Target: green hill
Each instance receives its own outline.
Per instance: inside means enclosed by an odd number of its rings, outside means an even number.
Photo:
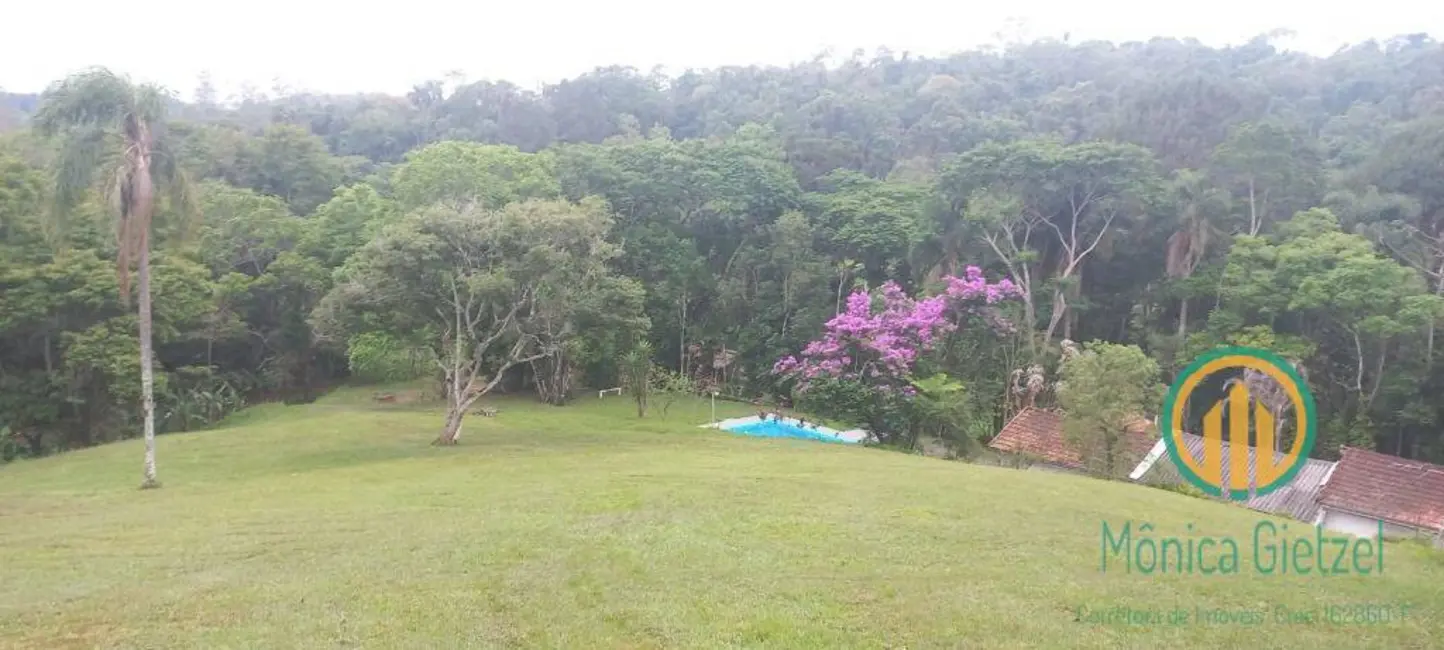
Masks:
[[[0,646],[15,648],[803,647],[808,648],[1150,647],[1436,648],[1444,621],[1444,555],[1412,542],[1388,544],[1381,576],[1299,576],[1142,574],[1100,569],[1100,523],[1150,522],[1164,535],[1249,536],[1259,516],[1246,510],[1143,487],[1077,477],[964,464],[864,448],[799,441],[756,439],[696,428],[710,416],[706,402],[687,402],[639,421],[625,398],[585,399],[565,409],[503,398],[497,418],[470,418],[458,448],[431,448],[441,417],[425,407],[372,407],[368,393],[350,389],[305,406],[253,407],[220,429],[160,438],[161,490],[139,491],[140,443],[115,444],[0,468]],[[1098,613],[1119,606],[1143,610],[1266,612],[1262,623],[1189,621],[1182,625],[1098,623]],[[1343,606],[1411,606],[1403,620],[1346,623]],[[1335,620],[1279,623],[1280,607],[1298,614],[1333,612]],[[750,409],[718,404],[719,415],[741,415]]]

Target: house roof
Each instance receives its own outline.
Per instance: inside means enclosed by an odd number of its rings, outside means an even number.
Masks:
[[[1407,459],[1356,448],[1344,447],[1336,469],[1325,483],[1319,497],[1320,506],[1339,509],[1401,525],[1429,530],[1444,530],[1444,467],[1420,461]]]
[[[1053,410],[1027,407],[1014,416],[990,442],[989,447],[1002,452],[1022,454],[1034,457],[1050,464],[1077,470],[1084,469],[1084,460],[1081,453],[1072,445],[1068,444],[1063,431],[1063,413]],[[1127,434],[1125,438],[1127,463],[1137,463],[1152,447],[1157,438],[1149,430],[1150,422],[1140,419],[1127,427]]]
[[[1317,510],[1317,497],[1321,486],[1335,466],[1333,462],[1309,458],[1289,482],[1268,494],[1247,499],[1242,504],[1253,510],[1289,516],[1299,520],[1312,523]],[[1170,455],[1166,460],[1160,459],[1147,469],[1140,480],[1180,483],[1184,480],[1175,462]],[[1190,455],[1195,458],[1204,458],[1204,437],[1184,432],[1181,437]],[[1248,476],[1254,475],[1259,450],[1252,446],[1248,446]],[[1230,441],[1222,440],[1222,458],[1228,458],[1230,453]],[[1274,450],[1275,461],[1280,463],[1287,454]],[[1224,471],[1230,470],[1226,464]]]

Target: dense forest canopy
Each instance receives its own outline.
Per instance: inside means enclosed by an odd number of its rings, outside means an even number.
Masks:
[[[623,356],[644,343],[672,379],[742,398],[788,399],[796,386],[773,366],[817,338],[856,290],[936,296],[978,266],[989,281],[1007,280],[1009,300],[956,315],[979,326],[957,328],[913,368],[916,405],[848,414],[975,441],[1024,401],[1055,403],[1060,360],[1076,341],[1137,345],[1168,379],[1198,353],[1221,344],[1264,346],[1292,360],[1308,378],[1319,407],[1322,457],[1347,444],[1444,462],[1444,117],[1444,44],[1413,34],[1318,57],[1278,50],[1264,37],[1227,49],[1171,39],[1126,44],[1043,41],[934,59],[884,53],[843,63],[694,70],[670,77],[611,66],[531,92],[504,81],[419,83],[407,96],[250,95],[225,103],[204,83],[191,101],[170,100],[159,159],[174,161],[189,177],[189,199],[160,197],[152,224],[157,427],[172,432],[210,423],[249,399],[307,400],[343,376],[444,379],[453,404],[476,401],[462,380],[474,376],[498,390],[533,390],[559,404],[575,386],[612,387],[624,379]],[[66,144],[31,127],[49,96],[0,94],[0,426],[8,427],[4,456],[37,455],[136,434],[140,415],[135,314],[116,282],[111,196],[101,187],[57,211],[56,180],[70,170]],[[809,390],[813,400],[856,403],[845,385]],[[406,280],[426,283],[425,291],[405,294]]]

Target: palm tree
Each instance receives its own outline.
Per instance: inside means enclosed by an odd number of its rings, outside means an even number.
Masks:
[[[1203,174],[1192,170],[1182,169],[1176,173],[1170,188],[1178,212],[1175,231],[1168,239],[1165,259],[1166,273],[1172,279],[1188,279],[1209,252],[1211,244],[1222,235],[1213,221],[1227,209],[1227,196],[1221,191],[1211,188]],[[1185,293],[1180,302],[1178,333],[1180,339],[1186,338],[1188,318],[1188,297]]]
[[[129,305],[132,265],[138,290],[138,313],[145,451],[143,488],[159,487],[156,476],[150,260],[150,233],[157,200],[157,188],[166,191],[176,212],[195,215],[186,177],[167,148],[163,131],[167,96],[161,88],[148,84],[138,85],[101,67],[70,76],[47,89],[34,119],[41,133],[60,137],[61,147],[56,165],[55,214],[62,229],[69,209],[98,186],[109,200],[117,220],[117,273],[122,301]]]

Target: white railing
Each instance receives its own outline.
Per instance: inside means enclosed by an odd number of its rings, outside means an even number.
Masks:
[[[612,393],[620,396],[622,391],[622,387],[617,387],[615,388],[599,390],[598,393],[598,398],[600,399],[608,393]]]

